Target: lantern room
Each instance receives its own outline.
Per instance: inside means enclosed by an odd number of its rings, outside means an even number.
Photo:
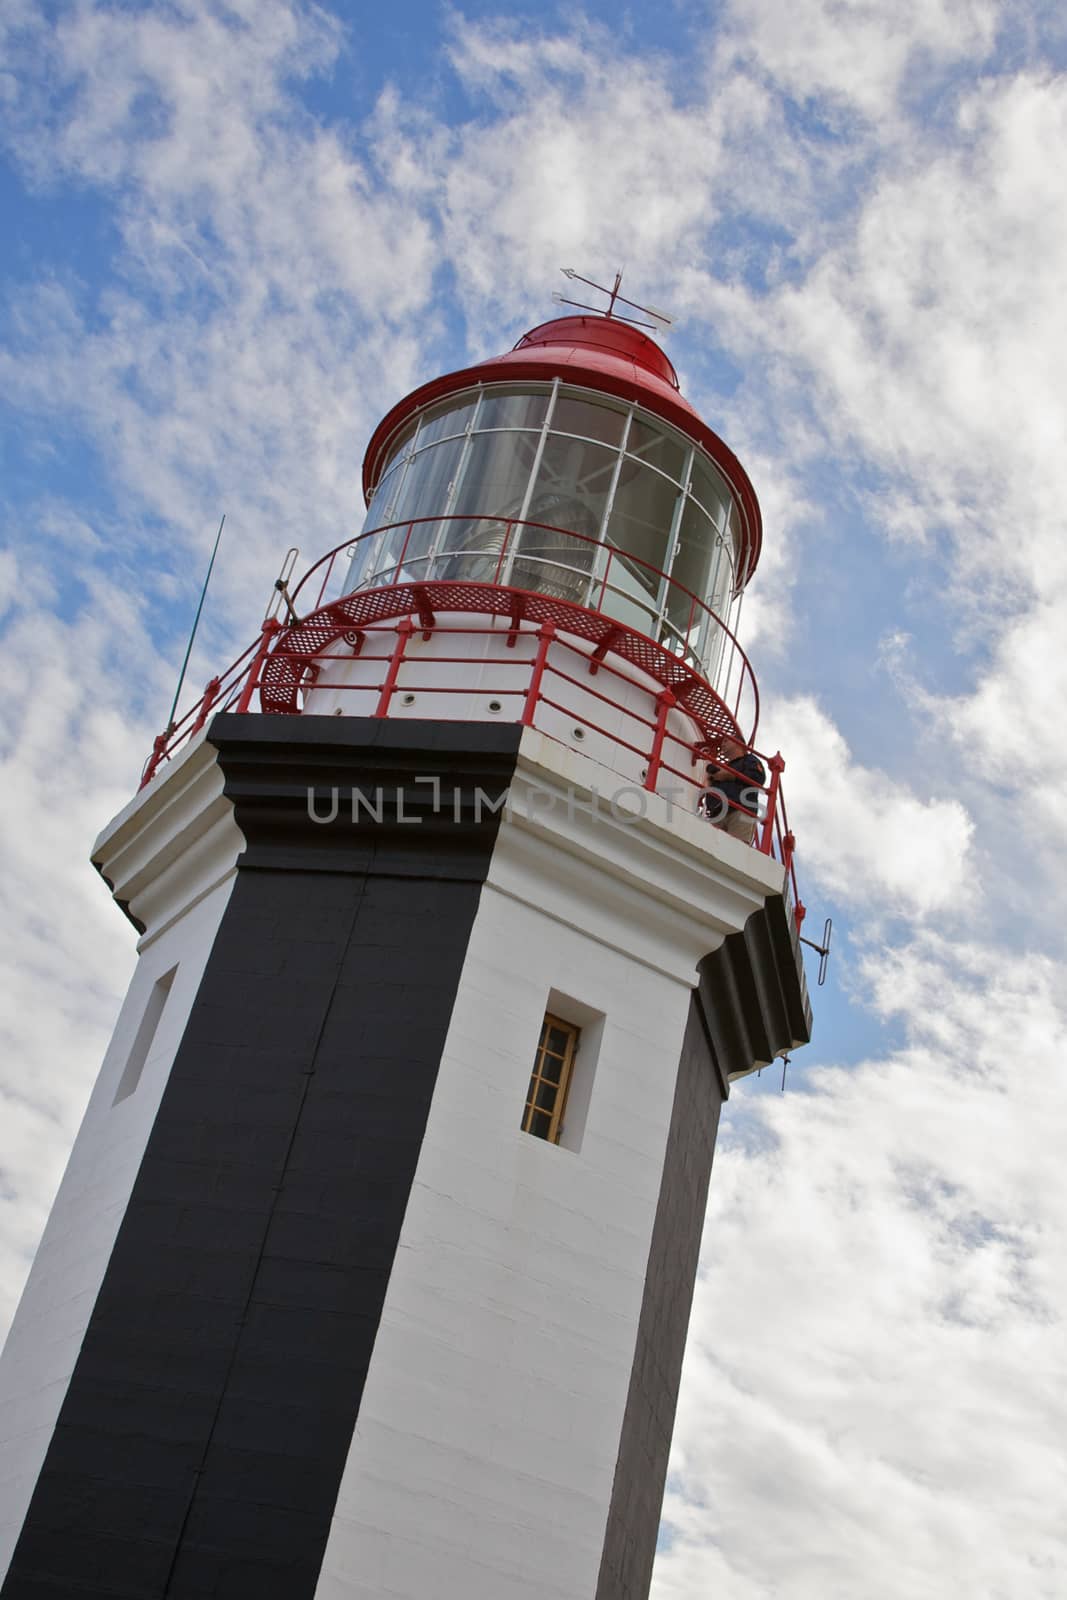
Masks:
[[[399,582],[434,580],[501,583],[590,606],[652,638],[714,682],[720,674],[759,546],[759,510],[751,487],[737,460],[681,397],[674,367],[657,345],[637,327],[604,317],[564,317],[531,330],[509,354],[428,384],[393,409],[373,437],[366,459],[367,530],[390,529],[389,536],[356,545],[345,588],[351,591]]]
[[[361,531],[315,562],[292,588],[287,567],[257,642],[211,685],[196,708],[157,739],[143,781],[219,708],[273,714],[522,724],[576,750],[626,785],[658,794],[692,812],[723,736],[754,747],[760,710],[757,682],[736,634],[741,606],[762,546],[760,510],[751,483],[736,457],[682,395],[672,362],[642,328],[610,314],[563,316],[530,329],[507,353],[432,379],[392,406],[371,437],[362,469],[367,512]],[[792,843],[780,793],[781,758],[774,755],[759,811],[758,848],[792,865]]]

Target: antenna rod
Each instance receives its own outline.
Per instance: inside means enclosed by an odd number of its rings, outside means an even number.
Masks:
[[[174,719],[180,695],[191,654],[215,560],[217,554],[225,520],[224,512],[220,523],[192,627],[167,725],[168,732],[174,728]]]

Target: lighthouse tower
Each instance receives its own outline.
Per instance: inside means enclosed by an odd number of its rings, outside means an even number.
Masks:
[[[760,509],[742,466],[681,395],[673,366],[649,336],[614,316],[567,316],[531,330],[508,354],[433,380],[395,405],[366,453],[367,529],[281,590],[257,640],[156,743],[136,796],[102,832],[92,858],[139,937],[139,959],[0,1364],[0,1597],[12,1600],[640,1600],[647,1596],[719,1111],[732,1081],[809,1038],[781,758],[767,751],[741,798],[724,771],[758,745],[756,683],[736,636],[737,614],[760,553]],[[696,810],[709,760],[718,768],[725,829]]]

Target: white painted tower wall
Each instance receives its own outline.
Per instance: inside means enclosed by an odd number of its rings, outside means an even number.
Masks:
[[[781,867],[650,795],[644,821],[588,810],[597,768],[529,730],[472,935],[318,1588],[315,1600],[586,1600],[595,1593],[636,1340],[681,1050],[697,963],[781,886]],[[520,1132],[520,1117],[545,1009],[584,1026],[568,1120],[560,1148]]]
[[[515,722],[520,720],[539,642],[537,629],[526,624],[509,646],[507,620],[466,613],[443,613],[428,640],[417,627],[408,640],[388,714],[392,718]],[[535,727],[588,756],[628,785],[644,783],[663,684],[612,652],[596,676],[588,670],[593,644],[563,633],[548,648],[542,692],[554,704],[538,703]],[[338,640],[320,662],[316,684],[304,693],[302,710],[317,715],[372,716],[378,704],[388,656],[396,642],[395,623],[367,629],[362,654],[354,658],[351,647]],[[689,747],[704,735],[698,723],[680,710],[669,711],[666,727],[678,744],[668,739],[663,758],[695,778]],[[664,772],[659,790],[682,789],[679,780]]]

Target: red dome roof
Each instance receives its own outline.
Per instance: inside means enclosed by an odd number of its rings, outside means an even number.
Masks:
[[[557,376],[569,384],[633,402],[659,416],[700,446],[713,460],[733,490],[740,513],[744,546],[742,565],[746,581],[755,569],[761,547],[762,523],[756,494],[740,462],[680,393],[675,368],[659,346],[640,329],[617,319],[595,315],[563,317],[544,323],[525,333],[512,351],[429,381],[393,407],[376,429],[368,447],[363,466],[363,487],[368,503],[389,447],[398,430],[418,411],[452,393],[484,383],[550,382]]]
[[[590,355],[600,352],[617,363],[629,363],[667,382],[676,393],[679,389],[677,374],[672,364],[660,347],[639,328],[617,319],[604,316],[569,316],[544,323],[531,330],[520,339],[511,354],[536,347],[569,345]]]

